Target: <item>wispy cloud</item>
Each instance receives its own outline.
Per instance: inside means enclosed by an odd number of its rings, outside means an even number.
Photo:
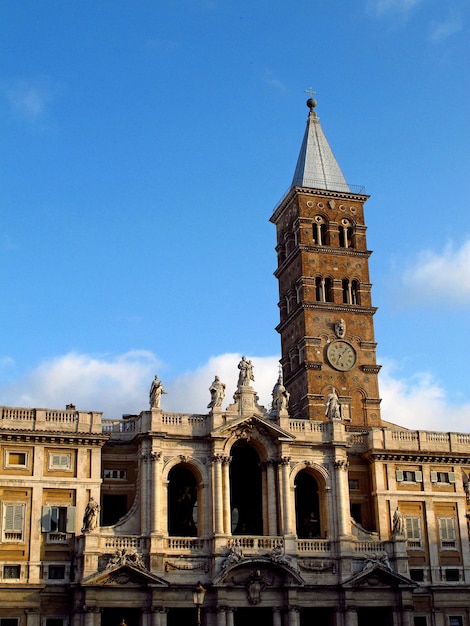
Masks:
[[[43,117],[48,110],[57,92],[57,88],[47,76],[28,80],[19,80],[2,86],[2,92],[13,114],[18,117],[27,121],[34,122]]]
[[[146,351],[134,351],[111,357],[70,353],[44,362],[26,376],[12,384],[4,384],[0,389],[3,404],[27,407],[60,408],[71,402],[82,410],[103,411],[104,417],[118,418],[125,413],[137,413],[148,408],[148,392],[155,373],[159,373],[167,393],[162,397],[162,408],[167,411],[205,413],[210,399],[209,387],[216,374],[227,385],[223,409],[232,403],[238,380],[238,365],[241,355],[232,353],[213,356],[207,362],[172,379],[166,380],[162,372],[163,367],[155,355]],[[421,372],[410,378],[400,377],[396,365],[383,359],[380,381],[380,390],[382,398],[382,416],[384,420],[413,429],[457,431],[468,432],[470,404],[453,402],[440,383],[429,373]],[[259,397],[259,404],[270,410],[273,387],[278,375],[278,356],[259,357],[248,356],[253,362],[255,379],[253,386]],[[3,364],[8,367],[9,359]]]
[[[446,305],[466,305],[470,303],[470,238],[457,248],[450,242],[442,252],[428,251],[423,251],[407,265],[403,273],[403,286],[407,293],[407,301],[412,303],[429,304],[438,302],[441,307],[444,301]],[[445,299],[442,298],[442,294],[445,289]]]
[[[456,14],[452,14],[445,20],[432,22],[430,32],[430,40],[434,43],[438,43],[445,40],[449,37],[461,30],[463,26],[461,17]]]
[[[380,391],[382,398],[382,419],[415,430],[443,430],[449,432],[468,432],[469,428],[470,404],[453,402],[439,382],[428,372],[417,373],[411,378],[399,377],[396,365],[389,361],[383,361],[380,380]]]
[[[286,92],[287,88],[285,84],[278,78],[277,78],[272,70],[267,70],[265,74],[265,79],[267,84],[274,89],[281,92]]]
[[[134,351],[115,356],[99,356],[73,353],[69,353],[41,363],[26,375],[12,383],[3,385],[0,389],[3,404],[27,407],[59,408],[73,402],[80,410],[103,411],[107,417],[119,418],[124,413],[137,413],[148,406],[148,389],[157,369],[160,365],[159,360],[149,351]]]
[[[425,0],[369,0],[367,6],[369,11],[380,16],[393,13],[404,14],[409,13]]]

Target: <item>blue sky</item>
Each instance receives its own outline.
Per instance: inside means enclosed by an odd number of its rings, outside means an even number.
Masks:
[[[247,354],[255,364],[255,387],[266,406],[277,375],[280,341],[274,329],[278,320],[274,227],[267,220],[291,182],[307,116],[305,89],[314,87],[322,126],[348,182],[365,186],[371,197],[366,206],[374,305],[379,307],[375,323],[384,418],[414,428],[468,430],[470,413],[469,370],[470,249],[469,200],[469,1],[461,0],[264,1],[198,0],[5,1],[0,4],[0,151],[0,267],[3,304],[0,349],[0,405],[61,407],[71,401],[84,410],[102,410],[107,418],[147,408],[148,389],[156,371],[166,386],[163,409],[204,412],[215,373],[227,384],[227,402],[235,390],[239,355]]]

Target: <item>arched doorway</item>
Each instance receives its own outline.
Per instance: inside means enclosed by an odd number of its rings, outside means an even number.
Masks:
[[[230,489],[232,520],[232,534],[237,535],[247,534],[252,535],[263,535],[262,502],[262,481],[259,455],[253,447],[245,441],[237,441],[231,449],[230,480]]]
[[[170,536],[197,536],[197,482],[193,472],[181,463],[172,468],[169,474],[168,497],[168,531]]]
[[[307,471],[303,470],[298,473],[295,479],[295,498],[296,520],[296,530],[298,538],[310,538],[321,537],[321,524],[319,494],[319,489],[318,484],[314,477]]]

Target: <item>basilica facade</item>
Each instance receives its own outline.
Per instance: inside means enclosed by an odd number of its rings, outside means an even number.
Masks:
[[[162,383],[157,376],[151,384],[148,409],[116,420],[104,420],[99,412],[83,412],[70,404],[65,410],[0,407],[0,626],[177,626],[199,622],[205,626],[308,626],[470,626],[470,434],[408,430],[381,419],[371,288],[364,208],[368,195],[347,183],[325,137],[316,112],[316,101],[309,99],[306,129],[291,187],[275,209],[270,221],[275,225],[280,316],[281,372],[273,383],[272,406],[260,407],[256,390],[256,363],[243,356],[231,380],[208,381],[210,399],[207,414],[168,413],[161,407]]]

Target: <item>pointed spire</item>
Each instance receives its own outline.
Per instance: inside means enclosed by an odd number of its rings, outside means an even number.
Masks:
[[[350,189],[335,158],[321,127],[319,119],[315,112],[316,102],[312,97],[306,103],[310,110],[305,132],[293,180],[292,185],[326,190],[350,192]]]

